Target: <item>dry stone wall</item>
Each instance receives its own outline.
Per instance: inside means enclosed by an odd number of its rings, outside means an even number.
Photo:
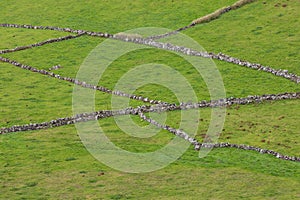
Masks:
[[[293,92],[277,94],[256,95],[240,98],[233,97],[222,99],[206,101],[206,100],[194,103],[187,103],[183,102],[179,104],[169,103],[131,94],[127,94],[121,91],[113,91],[105,87],[88,84],[88,83],[68,77],[63,77],[50,71],[61,68],[60,65],[52,66],[48,71],[23,64],[5,57],[0,57],[0,62],[7,63],[22,69],[48,76],[75,84],[85,88],[96,90],[110,94],[129,98],[152,104],[153,105],[144,105],[133,108],[132,107],[119,110],[102,110],[90,113],[83,113],[70,117],[54,119],[47,122],[33,123],[0,128],[0,134],[5,134],[14,132],[31,131],[73,124],[93,120],[98,120],[104,118],[121,115],[138,115],[143,120],[186,140],[192,144],[196,150],[203,148],[234,148],[255,151],[260,153],[273,155],[277,158],[287,160],[300,162],[300,157],[286,156],[274,151],[241,144],[219,143],[215,144],[198,142],[195,138],[190,137],[187,133],[182,130],[173,128],[167,125],[163,125],[150,118],[146,117],[145,113],[150,112],[164,112],[177,110],[196,109],[211,107],[224,107],[236,104],[244,105],[256,103],[260,103],[266,101],[273,101],[291,99],[300,99],[300,92]],[[8,49],[0,50],[1,55],[29,49],[36,47],[40,47],[47,44],[69,40],[84,36],[100,37],[130,42],[181,53],[192,56],[196,56],[218,60],[249,68],[256,70],[270,73],[276,76],[288,79],[296,83],[300,83],[300,76],[281,69],[276,69],[256,63],[253,63],[221,53],[216,54],[211,52],[202,52],[181,46],[155,41],[155,39],[166,37],[195,26],[195,25],[209,22],[218,18],[223,14],[241,7],[247,4],[254,2],[256,0],[240,0],[232,5],[219,9],[212,13],[194,20],[191,24],[168,33],[160,35],[143,38],[139,35],[120,33],[115,35],[107,33],[82,30],[76,30],[69,28],[64,28],[49,26],[42,26],[11,24],[0,24],[0,27],[33,29],[59,31],[75,34],[47,40],[33,44],[24,46],[20,46],[13,49]]]

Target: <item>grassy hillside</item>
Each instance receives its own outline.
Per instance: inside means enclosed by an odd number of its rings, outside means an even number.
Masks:
[[[269,155],[234,149],[215,149],[203,159],[198,159],[198,153],[191,148],[179,159],[165,168],[150,173],[132,174],[117,171],[106,166],[94,158],[84,147],[74,125],[70,125],[44,130],[13,133],[0,136],[0,199],[240,199],[300,199],[300,163],[281,160]],[[0,23],[9,23],[67,27],[78,29],[116,33],[140,27],[165,27],[173,30],[186,25],[198,17],[208,14],[219,8],[232,4],[236,0],[223,0],[212,2],[207,0],[195,1],[73,1],[35,0],[31,1],[21,0],[17,1],[8,0],[0,2]],[[216,53],[221,52],[243,59],[271,66],[276,69],[286,69],[295,74],[300,74],[300,38],[299,13],[300,5],[298,0],[259,1],[223,15],[217,20],[183,31],[206,49]],[[0,127],[8,127],[13,125],[47,121],[72,115],[72,99],[73,85],[69,83],[23,70],[8,64],[0,63]],[[233,106],[227,109],[226,121],[219,141],[257,146],[293,156],[300,156],[299,100],[285,100],[251,105]],[[76,39],[51,44],[23,51],[0,55],[42,69],[47,69],[58,64],[64,67],[54,72],[61,75],[75,78],[78,70],[85,57],[105,39],[83,36]],[[245,97],[249,95],[257,95],[287,92],[299,92],[300,86],[291,81],[262,72],[219,61],[214,61],[222,76],[226,91],[226,96]],[[209,99],[208,92],[204,81],[187,62],[170,52],[154,49],[144,49],[121,56],[106,71],[100,84],[112,89],[121,76],[137,65],[159,62],[171,66],[182,74],[189,80],[199,99]],[[173,137],[168,131],[161,131],[151,139],[132,138],[118,128],[113,118],[107,118],[98,121],[113,142],[124,149],[135,152],[152,151],[164,146]],[[53,31],[4,28],[0,28],[0,49],[8,49],[66,35],[67,33]],[[149,84],[138,89],[135,93],[170,102],[176,101],[175,97],[164,87]],[[196,137],[200,141],[208,128],[211,109],[201,109],[201,121]],[[96,92],[97,109],[110,109],[111,95]],[[180,120],[180,112],[169,112],[167,120],[168,125],[177,127]],[[132,116],[133,120],[141,126],[146,125],[136,116]],[[142,103],[132,101],[132,105],[139,105]]]

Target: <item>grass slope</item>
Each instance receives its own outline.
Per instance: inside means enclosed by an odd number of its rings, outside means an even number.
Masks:
[[[112,169],[95,160],[84,147],[74,125],[52,129],[4,135],[0,136],[0,199],[7,199],[230,199],[300,199],[300,164],[279,160],[271,156],[234,149],[215,149],[205,158],[199,159],[197,153],[190,148],[181,158],[164,169],[144,174],[127,174]],[[189,24],[193,20],[224,6],[232,4],[236,0],[222,0],[212,3],[208,0],[196,1],[124,1],[57,1],[51,0],[43,1],[0,1],[0,22],[41,25],[47,25],[116,33],[139,27],[163,27],[173,29]],[[219,52],[278,68],[287,69],[291,72],[300,74],[299,61],[300,40],[299,13],[300,6],[297,0],[282,1],[272,0],[265,3],[259,1],[221,16],[218,20],[189,29],[183,32],[198,42],[208,51]],[[36,122],[40,122],[72,115],[72,96],[73,86],[68,83],[25,71],[7,64],[0,63],[0,127]],[[233,106],[227,110],[226,122],[220,140],[235,143],[242,143],[275,150],[284,154],[300,156],[299,100],[292,100],[244,106]],[[75,77],[80,65],[89,52],[104,39],[84,37],[9,54],[3,56],[43,69],[59,64],[64,67],[55,72],[64,76]],[[173,53],[152,49],[136,51],[121,57],[112,64],[104,75],[101,85],[113,88],[119,77],[136,65],[157,62],[166,64],[176,69],[190,81],[200,99],[209,99],[205,83],[195,73],[191,66]],[[299,91],[299,85],[284,79],[260,72],[221,62],[215,61],[224,81],[227,95],[241,97],[246,95]],[[168,132],[162,131],[151,139],[140,139],[129,137],[118,128],[111,118],[98,121],[108,133],[109,138],[119,146],[131,151],[152,151],[164,145],[173,137]],[[0,28],[0,49],[11,48],[65,35],[66,33],[51,31]],[[154,85],[146,85],[136,90],[138,94],[172,102],[176,101],[175,97],[165,88]],[[203,109],[197,137],[199,140],[206,132],[210,117],[210,109]],[[96,93],[97,109],[110,109],[110,95]],[[176,127],[180,119],[180,112],[168,113],[167,123]],[[132,117],[141,126],[146,125],[136,117]],[[141,104],[132,101],[132,105]]]

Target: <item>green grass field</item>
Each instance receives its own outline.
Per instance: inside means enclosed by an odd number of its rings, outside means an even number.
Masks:
[[[254,152],[235,149],[214,149],[204,158],[200,159],[197,152],[190,148],[176,161],[165,168],[147,173],[134,174],[117,171],[96,160],[86,149],[82,143],[74,125],[70,125],[44,130],[12,133],[0,136],[0,199],[300,199],[300,162],[283,161],[272,156]],[[195,19],[222,7],[232,4],[236,0],[202,1],[87,1],[21,0],[17,1],[8,0],[0,2],[0,23],[26,24],[63,27],[106,32],[114,34],[141,27],[161,27],[174,30],[188,24]],[[198,25],[182,32],[196,41],[208,51],[225,53],[235,57],[270,66],[276,69],[286,69],[295,74],[300,74],[300,0],[271,0],[269,1],[257,1],[239,9],[225,14],[218,19],[205,24]],[[8,64],[0,63],[0,127],[47,121],[61,117],[72,116],[72,94],[74,86],[69,83],[21,69]],[[300,99],[249,105],[232,106],[227,109],[226,120],[219,141],[256,146],[276,151],[291,156],[300,156]],[[0,55],[40,69],[46,69],[58,64],[64,66],[54,73],[74,78],[85,56],[105,39],[85,36],[79,38],[12,53]],[[287,92],[299,92],[300,85],[286,79],[262,72],[219,61],[214,61],[223,78],[227,96],[244,97],[251,95],[273,94]],[[209,99],[209,95],[204,81],[195,72],[191,66],[173,53],[156,49],[143,49],[125,55],[116,60],[105,72],[101,85],[112,88],[123,74],[138,65],[157,62],[173,67],[189,80],[199,99]],[[113,118],[98,120],[109,138],[118,146],[133,152],[153,151],[165,145],[173,137],[168,131],[161,131],[151,139],[132,138],[118,128]],[[9,49],[49,39],[67,35],[67,33],[53,31],[4,28],[0,28],[0,49]],[[141,95],[170,102],[176,101],[175,95],[169,94],[168,89],[150,83],[138,89],[135,93]],[[208,127],[211,108],[200,109],[202,119],[195,138],[201,140]],[[96,92],[96,109],[110,109],[111,95]],[[177,128],[180,119],[180,112],[168,112],[167,123]],[[132,116],[133,120],[141,126],[147,125],[136,116]],[[141,105],[141,102],[130,101],[133,106]]]

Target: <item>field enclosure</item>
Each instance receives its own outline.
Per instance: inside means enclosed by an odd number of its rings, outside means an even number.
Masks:
[[[141,1],[132,2],[94,1],[71,3],[67,1],[9,1],[1,2],[0,27],[0,109],[0,144],[0,176],[1,198],[24,199],[36,198],[137,199],[182,199],[187,198],[196,199],[200,196],[205,199],[249,198],[260,199],[299,199],[300,154],[299,127],[300,38],[299,15],[300,4],[299,0],[279,1],[255,1],[233,10],[235,0],[209,1],[167,1],[163,2]],[[111,140],[120,147],[132,152],[149,152],[160,148],[175,137],[185,137],[187,133],[177,130],[181,111],[188,108],[199,109],[201,113],[200,123],[195,138],[186,138],[193,144],[177,161],[160,170],[143,174],[130,174],[111,169],[95,159],[84,147],[77,133],[74,123],[96,118]],[[168,89],[151,83],[139,88],[132,95],[112,90],[120,77],[135,66],[159,61],[172,67],[189,79],[199,101],[197,105],[181,104]],[[118,58],[107,70],[98,85],[89,85],[87,80],[76,80],[76,74],[82,62],[99,43],[114,39],[123,40],[159,48],[143,49]],[[139,126],[154,125],[162,129],[152,139],[131,138],[120,130],[111,116],[122,114],[111,111],[111,95],[129,96],[132,109],[126,111]],[[190,65],[171,52],[175,49],[180,53],[213,60],[223,79],[226,95],[224,100],[211,99],[204,80],[195,73]],[[226,120],[216,147],[234,147],[230,148],[215,148],[204,158],[199,159],[196,149],[201,146],[209,124],[211,109],[215,106],[226,106]],[[197,41],[206,51],[198,52],[177,46],[163,44],[167,39],[176,36],[177,32],[167,34],[126,37],[122,32],[139,27],[162,27],[179,31]],[[96,90],[96,108],[93,114],[75,116],[72,110],[72,94],[75,86]],[[149,117],[147,109],[160,105],[158,99],[165,103],[156,109],[168,110],[166,124],[157,124]]]

